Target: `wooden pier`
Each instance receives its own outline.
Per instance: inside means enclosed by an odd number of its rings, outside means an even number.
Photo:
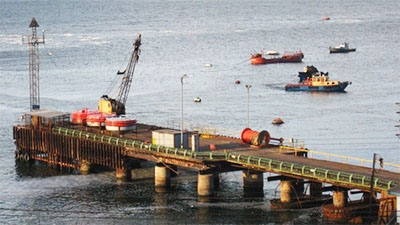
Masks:
[[[155,189],[167,189],[170,185],[171,171],[176,172],[179,167],[198,170],[198,196],[209,196],[213,194],[214,188],[218,183],[218,173],[243,170],[243,189],[253,191],[262,191],[264,176],[264,172],[271,172],[278,175],[267,180],[281,180],[281,198],[274,203],[279,208],[299,208],[306,207],[305,203],[322,204],[321,200],[330,199],[332,203],[323,206],[324,219],[336,222],[346,222],[352,219],[362,217],[370,217],[375,219],[381,224],[385,224],[395,218],[399,197],[388,193],[396,194],[400,184],[400,171],[391,171],[379,169],[379,173],[371,174],[372,168],[361,165],[355,165],[339,162],[309,158],[311,152],[307,149],[284,145],[283,139],[271,137],[268,132],[264,131],[259,132],[247,130],[258,137],[256,143],[239,138],[193,132],[184,132],[185,142],[184,148],[159,144],[172,140],[164,140],[155,135],[168,130],[176,134],[167,138],[181,137],[179,131],[153,125],[137,124],[135,130],[128,132],[114,132],[108,131],[101,127],[90,127],[78,124],[72,124],[68,113],[45,110],[40,110],[24,114],[22,123],[13,127],[13,136],[15,140],[16,148],[15,157],[19,160],[37,160],[61,167],[77,169],[83,172],[89,172],[91,165],[99,165],[115,169],[117,178],[130,180],[131,172],[140,160],[151,161],[155,163]],[[347,195],[352,189],[363,193],[363,198],[357,204],[347,203]],[[356,214],[362,208],[371,210],[372,214],[362,215]],[[304,189],[304,184],[310,184],[310,189],[308,195]],[[333,192],[333,196],[322,195],[327,191]],[[380,198],[376,197],[376,193],[380,193]]]

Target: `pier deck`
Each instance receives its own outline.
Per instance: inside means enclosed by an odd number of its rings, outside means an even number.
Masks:
[[[367,176],[371,176],[371,172],[372,168],[324,160],[318,160],[300,156],[296,156],[293,151],[286,151],[281,149],[278,144],[271,144],[266,147],[256,147],[242,142],[242,140],[238,138],[212,135],[207,135],[204,137],[200,134],[199,148],[199,152],[228,153],[235,153],[235,155],[240,155],[254,157],[266,158],[286,162],[307,165],[314,168],[319,168],[323,169],[341,171],[339,172],[357,174]],[[164,128],[151,125],[142,124],[138,124],[136,132],[132,132],[123,134],[116,134],[111,132],[103,131],[103,134],[108,135],[112,135],[140,141],[146,143],[151,143],[152,137],[151,131],[160,129],[164,129]],[[395,181],[400,184],[400,173],[398,173],[381,169],[378,169],[377,178]],[[79,126],[75,128],[82,130],[97,133],[101,131],[97,128],[91,128]],[[210,145],[215,145],[215,150],[210,150]]]
[[[125,133],[112,132],[95,128],[67,123],[61,126],[54,126],[50,130],[45,127],[37,128],[29,126],[18,126],[14,127],[17,148],[28,153],[30,157],[65,166],[73,166],[76,159],[88,161],[115,168],[120,168],[124,166],[123,159],[127,157],[143,159],[157,162],[161,162],[200,170],[216,168],[220,171],[231,171],[241,169],[248,169],[263,172],[270,172],[299,179],[307,179],[339,186],[351,189],[356,188],[368,191],[370,186],[372,168],[368,167],[311,158],[307,158],[307,153],[306,149],[300,149],[296,152],[282,147],[279,142],[271,140],[269,144],[260,148],[244,143],[238,138],[214,135],[199,135],[199,145],[197,153],[189,149],[168,148],[160,146],[152,145],[152,131],[166,128],[138,123],[136,131]],[[374,178],[374,190],[379,191],[386,191],[400,184],[400,173],[379,169]],[[56,148],[50,155],[56,154],[55,158],[46,158],[41,157]],[[29,133],[18,134],[18,130],[25,130]],[[69,142],[67,146],[58,146],[62,143]],[[214,150],[209,150],[212,144]]]
[[[351,208],[341,204],[346,198],[345,190],[357,189],[364,193],[378,192],[385,196],[400,186],[400,173],[370,167],[313,158],[308,158],[309,150],[283,145],[282,139],[269,137],[256,147],[246,141],[242,132],[242,139],[214,134],[191,133],[192,141],[197,148],[191,149],[172,147],[154,144],[159,140],[153,140],[153,134],[168,128],[142,124],[136,124],[136,130],[124,133],[107,131],[103,128],[72,124],[66,114],[51,113],[52,120],[45,116],[32,116],[32,120],[13,127],[13,135],[17,149],[15,153],[17,159],[28,161],[32,159],[46,162],[50,165],[79,169],[83,171],[87,165],[96,164],[116,169],[116,178],[131,176],[132,165],[139,160],[146,160],[155,162],[155,188],[163,188],[169,186],[170,178],[169,171],[179,167],[183,167],[198,170],[198,195],[203,196],[211,196],[214,185],[214,175],[223,172],[242,170],[244,186],[260,188],[263,182],[263,172],[269,172],[279,175],[270,179],[281,180],[281,203],[288,201],[289,205],[301,205],[303,200],[293,201],[290,193],[294,186],[300,189],[298,195],[304,196],[301,186],[305,182],[309,182],[319,190],[313,201],[319,201],[323,191],[322,184],[330,184],[330,188],[337,192],[334,196],[334,208],[324,207],[324,215],[329,218],[346,217]],[[381,198],[378,215],[387,222],[394,214],[390,212],[396,209],[393,197]],[[179,138],[184,136],[177,130],[169,129],[175,135],[179,134]],[[268,132],[261,131],[257,137]],[[335,207],[343,209],[338,213]],[[176,136],[174,136],[174,146],[176,146]],[[188,138],[189,133],[184,132]],[[309,201],[309,197],[304,200]]]

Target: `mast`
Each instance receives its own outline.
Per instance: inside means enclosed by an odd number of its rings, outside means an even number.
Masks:
[[[29,50],[29,68],[30,90],[30,110],[32,111],[40,109],[40,104],[39,83],[39,54],[38,45],[41,43],[45,43],[44,34],[44,30],[41,38],[37,36],[37,28],[39,25],[35,18],[33,17],[29,26],[32,30],[32,35],[28,36],[23,36],[22,39],[23,44],[28,44]]]

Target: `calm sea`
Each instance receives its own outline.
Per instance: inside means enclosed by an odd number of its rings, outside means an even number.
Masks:
[[[128,112],[135,115],[139,122],[158,125],[180,126],[180,77],[186,73],[194,76],[184,79],[184,127],[209,126],[228,130],[237,135],[249,124],[253,130],[267,130],[274,137],[293,138],[313,150],[369,159],[376,153],[387,162],[400,163],[400,141],[396,136],[400,131],[395,125],[399,124],[400,98],[399,60],[400,44],[400,2],[396,0],[324,0],[320,1],[270,0],[260,1],[220,0],[138,0],[134,1],[76,0],[38,0],[34,1],[0,0],[0,110],[0,224],[322,224],[321,209],[284,211],[270,211],[269,200],[279,197],[279,182],[264,182],[264,196],[249,198],[243,194],[241,173],[221,173],[221,184],[212,200],[204,202],[197,197],[196,172],[185,172],[172,181],[173,188],[167,193],[155,193],[154,188],[153,171],[151,167],[135,171],[135,182],[117,183],[113,171],[81,176],[59,172],[39,163],[28,165],[15,162],[12,128],[22,113],[29,110],[28,46],[22,43],[22,36],[31,34],[29,23],[34,16],[40,25],[39,34],[44,29],[46,43],[39,46],[40,58],[40,84],[41,108],[70,112],[87,107],[96,109],[98,100],[110,84],[117,71],[125,69],[133,41],[138,34],[142,33],[142,50],[127,103]],[[285,92],[283,87],[288,83],[297,82],[297,73],[308,65],[313,65],[322,71],[329,72],[331,79],[352,82],[345,93],[307,93]],[[250,53],[269,51],[303,51],[305,57],[302,63],[252,66],[249,61]],[[357,52],[346,54],[329,54],[328,47],[347,41]],[[271,121],[279,116],[286,122],[280,126],[272,126]],[[193,103],[195,97],[201,97],[202,103]],[[248,93],[245,84],[252,85]]]

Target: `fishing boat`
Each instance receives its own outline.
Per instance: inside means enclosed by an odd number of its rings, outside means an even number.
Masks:
[[[301,62],[304,57],[304,55],[301,51],[299,52],[286,52],[280,57],[272,56],[274,57],[264,57],[262,53],[260,53],[252,54],[250,60],[253,65],[267,64],[278,63],[294,63]]]
[[[117,117],[110,117],[106,118],[105,123],[106,130],[111,131],[130,131],[136,129],[136,119],[130,118],[128,118],[124,116],[121,116]]]
[[[329,77],[321,74],[320,76],[313,75],[311,78],[306,78],[303,82],[295,84],[288,84],[285,86],[285,90],[288,91],[310,91],[329,92],[344,92],[345,88],[352,82],[346,81],[342,82],[334,80],[333,81],[329,80]]]
[[[345,42],[343,43],[338,46],[333,47],[329,47],[330,53],[345,53],[352,52],[356,51],[356,48],[350,48],[348,43]]]

